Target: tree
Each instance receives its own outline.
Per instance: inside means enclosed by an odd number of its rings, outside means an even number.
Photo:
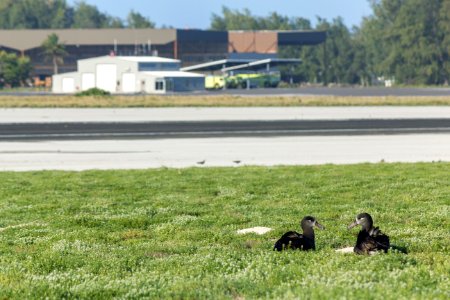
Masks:
[[[112,28],[124,28],[124,26],[123,22],[120,18],[116,17],[112,17],[108,16],[107,26],[105,27]]]
[[[250,11],[248,9],[244,9],[242,13],[237,10],[232,10],[225,6],[222,6],[222,13],[223,17],[213,14],[211,24],[211,29],[216,30],[256,30],[260,29],[259,19],[251,15]]]
[[[128,15],[127,18],[127,23],[129,28],[153,28],[155,27],[155,23],[153,23],[150,19],[143,16],[138,12],[131,10]]]
[[[372,0],[371,4],[374,12],[374,16],[362,24],[361,31],[368,33],[369,39],[366,40],[369,52],[369,67],[379,75],[394,77],[398,83],[411,84],[443,84],[448,83],[449,66],[448,61],[449,57],[448,38],[450,34],[450,5],[448,0]]]
[[[441,44],[441,49],[442,57],[440,58],[443,62],[442,67],[442,80],[445,85],[449,85],[450,79],[450,1],[443,1],[440,11],[439,19],[438,24],[438,30],[440,34],[442,39]]]
[[[38,28],[68,28],[72,22],[72,19],[70,15],[70,10],[67,5],[65,0],[54,0],[50,1],[46,0],[2,0],[0,3],[0,28],[8,29],[27,28],[33,29]]]
[[[54,74],[58,74],[58,64],[64,64],[64,59],[63,61],[64,56],[68,55],[68,53],[66,52],[64,44],[60,43],[59,41],[59,37],[54,33],[50,35],[49,35],[45,41],[43,42],[41,46],[43,50],[43,54],[45,58],[52,61],[54,69]]]
[[[17,59],[17,76],[19,81],[22,86],[25,85],[26,80],[29,79],[31,70],[32,70],[32,66],[30,58],[27,56],[19,56]]]
[[[222,17],[213,13],[211,21],[211,29],[218,30],[308,30],[312,29],[311,22],[307,19],[299,17],[290,18],[279,14],[275,12],[270,13],[267,17],[260,17],[252,15],[250,11],[246,9],[241,12],[236,10],[232,10],[224,6],[222,9]],[[319,70],[316,52],[317,47],[313,46],[284,46],[279,49],[279,57],[291,58],[294,57],[300,58],[304,61],[299,65],[287,67],[281,67],[282,72],[290,77],[295,77],[297,81],[317,81]]]
[[[29,78],[29,74],[31,70],[31,63],[29,57],[19,57],[14,53],[8,53],[4,51],[0,51],[0,87],[3,87],[5,84],[14,87],[24,84],[25,80]]]
[[[96,6],[86,4],[85,1],[77,2],[74,7],[68,6],[65,0],[0,0],[0,28],[7,29],[20,29],[25,28],[29,29],[68,28],[124,28],[123,21],[119,18],[108,15],[99,11]]]
[[[83,1],[81,1],[75,5],[72,28],[120,28],[124,27],[122,22],[119,18],[115,18],[103,13],[98,10],[96,6],[90,5]]]

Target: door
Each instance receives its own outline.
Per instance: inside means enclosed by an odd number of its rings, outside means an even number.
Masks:
[[[75,82],[74,78],[63,78],[62,81],[62,92],[65,93],[71,93],[75,92]]]
[[[95,87],[95,74],[93,73],[83,73],[82,76],[82,82],[81,86],[83,91],[90,89]]]
[[[96,67],[96,87],[110,92],[116,92],[117,78],[117,66],[113,64],[98,64]]]
[[[122,76],[122,92],[127,93],[135,93],[136,91],[136,75],[133,73],[123,73]]]

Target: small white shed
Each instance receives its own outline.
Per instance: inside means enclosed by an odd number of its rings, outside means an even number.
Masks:
[[[179,71],[180,67],[180,60],[149,56],[103,56],[78,61],[78,71],[69,73],[58,74],[53,76],[53,87],[52,89],[54,93],[72,93],[86,90],[95,87],[114,93],[158,93],[175,92],[198,91],[204,90],[204,75],[193,73]]]

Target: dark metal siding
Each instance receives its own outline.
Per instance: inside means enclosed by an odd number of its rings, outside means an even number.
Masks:
[[[188,66],[226,58],[228,51],[228,32],[224,31],[214,31],[192,30],[177,30],[176,56],[174,58],[182,60],[182,66]]]
[[[220,43],[228,43],[228,31],[215,31],[195,30],[177,30],[177,42],[194,42],[198,41]]]
[[[278,45],[316,45],[321,43],[326,40],[326,31],[306,31],[304,32],[278,32]]]

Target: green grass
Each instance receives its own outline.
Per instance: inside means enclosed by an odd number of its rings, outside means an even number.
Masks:
[[[147,95],[125,96],[118,95],[106,96],[82,96],[66,95],[22,96],[0,95],[0,108],[112,108],[147,107],[266,107],[281,106],[288,107],[311,106],[418,106],[424,105],[439,106],[446,106],[450,105],[450,96],[406,96],[364,97],[352,96],[348,97],[334,96],[303,96],[305,95],[293,96],[289,95],[283,96],[250,96],[216,95],[213,94],[209,95]]]
[[[301,299],[446,299],[450,297],[449,220],[450,192],[450,163],[437,162],[416,164],[367,164],[340,166],[205,168],[116,171],[0,173],[0,299],[76,298],[93,299],[99,298],[254,299],[258,298]],[[390,236],[392,243],[408,248],[409,254],[392,253],[369,256],[336,253],[334,249],[353,245],[358,229],[347,231],[346,227],[362,210],[371,213],[377,225]],[[297,230],[300,219],[309,214],[315,216],[327,229],[316,232],[317,252],[290,251],[281,253],[272,251],[273,243],[285,230]],[[255,234],[237,235],[236,230],[255,226],[267,226],[275,229],[261,236]]]

